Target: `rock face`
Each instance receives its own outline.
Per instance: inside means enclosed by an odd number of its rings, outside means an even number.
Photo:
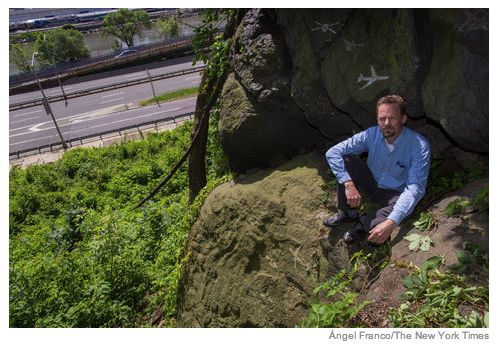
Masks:
[[[350,251],[340,239],[342,231],[334,232],[334,256],[330,254],[331,250],[320,245],[319,230],[336,200],[330,199],[324,205],[322,198],[324,191],[320,185],[326,183],[328,168],[322,156],[315,154],[309,154],[296,158],[274,170],[265,170],[220,186],[209,195],[202,208],[198,222],[193,226],[187,248],[189,257],[178,308],[178,327],[293,327],[307,316],[308,302],[317,283],[325,281],[341,269],[350,269]],[[358,283],[362,283],[364,276],[358,272]]]
[[[409,251],[405,236],[415,232],[426,235],[405,224],[393,232],[390,253],[361,241],[348,246],[341,239],[343,234],[352,224],[345,224],[329,231],[322,223],[323,219],[336,212],[336,193],[330,189],[328,198],[324,197],[324,187],[331,179],[326,162],[322,155],[310,153],[296,157],[274,169],[266,169],[222,185],[213,191],[206,199],[198,220],[192,228],[186,249],[187,264],[179,295],[177,323],[179,327],[294,327],[307,317],[311,302],[316,302],[313,290],[333,277],[341,270],[351,271],[353,256],[360,251],[375,257],[380,263],[388,253],[394,262],[412,263],[419,266],[431,256],[443,256],[448,265],[456,262],[455,252],[463,250],[463,241],[471,241],[488,248],[489,234],[489,214],[466,213],[448,219],[445,214],[447,204],[457,198],[471,199],[479,193],[482,187],[488,187],[487,181],[472,184],[444,198],[428,210],[438,217],[438,228],[430,236],[435,245],[426,252]],[[360,292],[365,299],[374,302],[366,307],[378,307],[382,313],[367,320],[376,327],[383,326],[390,306],[395,307],[400,305],[399,297],[405,291],[400,277],[410,274],[408,270],[390,266],[383,269],[379,278],[371,269],[377,262],[360,262],[360,268],[355,274],[351,292]],[[374,278],[374,282],[368,289],[369,279]],[[321,302],[327,299],[322,295]]]
[[[463,151],[487,153],[489,149],[489,13],[485,9],[255,9],[248,11],[236,34],[230,60],[231,74],[222,93],[220,128],[221,141],[234,170],[243,171],[256,166],[274,166],[282,157],[294,155],[298,150],[329,146],[360,130],[376,124],[375,104],[380,97],[389,94],[401,94],[408,102],[409,126],[422,133],[430,140],[434,154],[448,154],[456,148]],[[378,76],[371,84],[372,75]]]
[[[375,106],[378,99],[386,94],[401,94],[408,102],[409,126],[429,138],[433,154],[453,155],[465,162],[472,153],[488,153],[489,130],[488,85],[489,10],[439,9],[257,9],[248,10],[235,35],[230,58],[231,73],[224,86],[221,98],[219,130],[222,144],[233,170],[242,172],[257,168],[266,168],[219,187],[208,196],[188,239],[184,279],[179,289],[178,327],[294,327],[307,316],[314,289],[343,269],[350,271],[352,257],[360,250],[367,254],[375,249],[363,240],[347,247],[341,239],[349,224],[327,232],[321,221],[337,211],[335,190],[323,188],[333,179],[322,153],[304,153],[325,149],[356,132],[376,124]],[[463,238],[474,236],[483,244],[487,243],[487,218],[474,218],[476,225],[448,221],[447,226],[441,224],[433,239],[435,246],[428,254],[444,253],[447,261],[455,260],[454,252]],[[369,290],[368,300],[384,300],[401,295],[400,272],[386,269]],[[427,256],[406,254],[407,243],[402,238],[411,229],[402,226],[393,239],[392,252],[393,257],[420,264]],[[352,288],[359,292],[371,276],[368,266],[359,265]],[[443,202],[433,212],[441,213]]]

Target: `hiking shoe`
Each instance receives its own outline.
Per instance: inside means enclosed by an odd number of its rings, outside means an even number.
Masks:
[[[323,221],[323,224],[330,227],[335,227],[347,222],[351,222],[357,220],[358,216],[353,217],[349,217],[345,212],[342,211],[328,218]]]
[[[363,229],[363,224],[359,221],[357,221],[354,226],[350,228],[343,236],[343,240],[347,245],[351,244],[357,240],[363,232],[362,227]]]

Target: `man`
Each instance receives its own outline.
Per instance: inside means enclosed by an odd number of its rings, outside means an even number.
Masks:
[[[394,230],[411,212],[424,195],[430,166],[430,147],[426,138],[404,126],[407,120],[405,100],[399,95],[390,95],[380,99],[377,104],[377,126],[369,128],[334,146],[327,151],[326,159],[338,180],[338,205],[339,213],[324,220],[325,225],[334,227],[349,221],[356,222],[343,236],[344,243],[350,244],[357,240],[363,231],[369,233],[368,240],[376,245],[386,241]],[[382,208],[373,213],[360,216],[358,209],[361,204],[361,192],[380,203]],[[352,156],[368,151],[367,162]]]

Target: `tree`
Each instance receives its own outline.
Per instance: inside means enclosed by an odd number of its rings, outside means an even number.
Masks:
[[[50,64],[51,60],[51,56],[56,64],[68,61],[74,61],[91,55],[90,51],[84,42],[84,38],[82,33],[74,29],[56,29],[49,31],[38,37],[34,44],[35,50],[38,54],[36,58],[42,64]]]
[[[189,155],[188,167],[189,177],[189,204],[193,203],[195,198],[207,182],[206,175],[205,161],[210,112],[217,101],[227,77],[229,64],[228,57],[234,34],[243,17],[245,10],[225,9],[218,10],[214,9],[209,9],[204,12],[203,25],[193,31],[197,33],[193,39],[193,46],[197,56],[193,62],[203,61],[206,65],[199,89],[195,110],[191,144],[192,148]],[[226,20],[226,26],[223,34],[218,33],[217,24]],[[209,47],[206,52],[205,46]]]
[[[148,14],[142,10],[134,11],[123,8],[116,12],[110,13],[103,19],[101,35],[106,36],[113,36],[124,42],[130,49],[134,44],[134,36],[142,36],[145,29],[151,29],[151,21]]]
[[[193,62],[202,61],[207,65],[200,83],[194,118],[193,129],[191,135],[191,142],[185,153],[162,181],[148,195],[131,209],[137,209],[154,196],[172,177],[188,157],[189,191],[189,204],[192,204],[199,192],[206,184],[206,174],[205,161],[210,112],[217,101],[228,74],[228,56],[235,32],[245,13],[246,9],[227,9],[217,10],[209,9],[204,12],[203,24],[195,30],[196,34],[193,39],[193,45],[196,56]],[[226,26],[223,34],[218,34],[217,23],[221,21],[226,21]]]
[[[12,61],[17,67],[21,73],[25,73],[31,71],[30,62],[30,56],[26,48],[23,48],[17,44],[9,44],[9,48],[10,56],[12,59]]]
[[[179,23],[174,16],[167,19],[158,19],[157,22],[159,34],[162,37],[167,38],[173,36],[177,36],[179,32]]]

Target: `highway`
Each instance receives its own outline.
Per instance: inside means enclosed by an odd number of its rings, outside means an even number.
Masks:
[[[49,103],[64,140],[68,140],[128,126],[161,119],[194,111],[196,98],[194,97],[161,104],[161,108],[155,105],[137,109],[134,105],[140,100],[153,97],[152,88],[150,82],[138,85],[127,87],[77,98],[69,99],[67,108],[64,101]],[[54,143],[60,142],[60,138],[50,116],[46,114],[42,105],[9,112],[9,153]],[[112,72],[103,73],[97,76],[74,78],[63,83],[64,91],[67,93],[126,80],[131,80],[146,76],[146,68],[154,75],[192,67],[191,57],[178,59],[167,63],[158,63],[134,67]],[[199,73],[195,73],[152,82],[157,95],[176,90],[198,86],[201,78]],[[41,91],[9,96],[10,104],[37,98],[41,98]],[[62,94],[60,87],[44,88],[46,97]]]

